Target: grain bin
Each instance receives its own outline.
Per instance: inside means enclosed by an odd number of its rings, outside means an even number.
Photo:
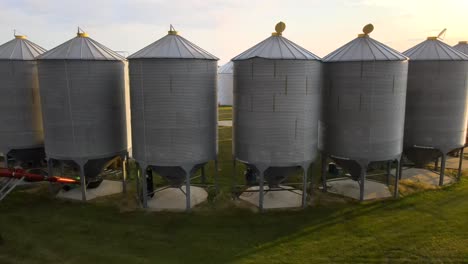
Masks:
[[[232,59],[234,63],[233,146],[234,158],[256,171],[259,176],[258,184],[260,193],[258,206],[263,210],[264,180],[268,182],[270,189],[277,186],[292,172],[298,167],[303,169],[304,181],[307,181],[307,170],[317,156],[317,138],[320,96],[320,90],[322,83],[322,66],[320,58],[281,35],[286,25],[281,22],[276,25],[275,32],[268,38]],[[306,183],[303,182],[303,196],[302,205],[306,206]]]
[[[364,33],[335,51],[323,58],[325,65],[325,84],[323,94],[323,112],[320,122],[319,147],[323,154],[323,163],[330,157],[341,166],[348,170],[352,177],[360,182],[360,200],[364,200],[364,187],[368,167],[371,162],[390,161],[400,160],[403,148],[403,137],[408,64],[407,59],[404,55],[373,39],[368,34],[373,31],[373,26],[370,24],[363,28]],[[324,163],[322,165],[322,176],[326,175]],[[325,191],[327,189],[326,180],[324,176],[323,182]]]
[[[80,167],[82,186],[86,186],[84,180],[88,184],[94,180],[107,162],[117,156],[125,156],[127,152],[126,119],[125,112],[124,77],[124,58],[113,51],[92,39],[85,33],[79,31],[76,37],[41,55],[38,59],[39,80],[45,138],[45,149],[48,160],[72,161]],[[86,188],[83,188],[83,199],[86,200]]]
[[[454,49],[459,51],[463,53],[468,55],[468,41],[459,41],[459,43],[457,45],[453,46]]]
[[[203,167],[208,161],[217,159],[217,97],[216,90],[217,58],[181,36],[171,27],[167,35],[132,55],[128,57],[129,61],[132,126],[133,157],[140,165],[144,172],[148,165],[154,171],[165,178],[174,187],[180,187],[185,181],[186,195],[186,209],[190,210],[190,178],[198,169]],[[147,207],[147,187],[152,192],[152,186],[146,186],[147,180],[142,180],[142,194],[143,206]]]
[[[462,148],[465,144],[467,126],[468,66],[468,55],[456,50],[438,39],[438,37],[429,37],[424,41],[403,53],[410,58],[409,68],[405,134],[405,155],[417,165],[421,166],[441,156],[442,160],[440,179],[440,185],[443,184],[446,154],[452,150]]]
[[[5,158],[8,155],[21,162],[32,161],[40,161],[43,156],[43,138],[42,119],[37,76],[37,67],[35,58],[39,55],[46,51],[45,49],[30,41],[24,36],[16,34],[14,39],[0,46],[0,152],[2,152]]]
[[[453,46],[453,48],[467,55],[468,55],[468,41],[459,41],[459,43],[457,45]],[[465,145],[468,144],[468,132],[467,134],[466,141]]]
[[[231,61],[221,66],[218,70],[218,103],[219,105],[223,105],[232,106],[233,102],[233,62]]]

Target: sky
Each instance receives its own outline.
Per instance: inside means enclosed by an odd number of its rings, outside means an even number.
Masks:
[[[371,37],[402,52],[424,40],[431,35],[437,35],[442,29],[448,28],[443,41],[453,46],[460,40],[468,40],[468,0],[282,0],[119,0],[0,0],[0,44],[12,39],[14,29],[46,49],[50,49],[74,37],[78,26],[85,30],[95,40],[116,51],[124,51],[131,54],[146,46],[167,34],[170,23],[186,38],[219,58],[220,65],[271,35],[277,22],[282,21],[287,24],[283,36],[321,57],[326,55],[353,39],[361,32],[364,25],[371,23],[376,27]]]

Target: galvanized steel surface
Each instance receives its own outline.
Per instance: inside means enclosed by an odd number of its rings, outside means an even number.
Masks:
[[[405,147],[411,147],[415,146],[426,147],[433,147],[446,153],[451,150],[460,147],[464,146],[467,125],[468,81],[468,61],[410,61],[409,66],[405,137]]]
[[[218,60],[218,58],[191,42],[179,35],[169,34],[164,37],[160,39],[128,57],[128,59],[149,58],[162,58],[185,59],[197,59]]]
[[[439,40],[433,39],[428,39],[402,53],[411,59],[411,61],[426,61],[430,60],[441,61],[461,61],[468,60],[468,55],[465,54],[453,48]]]
[[[108,60],[113,61],[117,60],[120,61],[125,59],[122,56],[94,40],[88,37],[82,37],[78,36],[46,52],[37,58],[39,59],[54,60],[54,59],[59,60],[65,59],[70,60]]]
[[[217,83],[218,91],[218,103],[221,105],[232,105],[233,103],[233,63],[234,62],[230,61],[218,69],[218,79]]]
[[[216,158],[217,150],[217,114],[216,81],[217,62],[213,60],[187,59],[129,59],[129,65],[130,73],[133,156],[137,161],[156,166],[192,166],[203,163]]]
[[[298,166],[315,160],[317,153],[317,129],[319,114],[320,90],[322,83],[322,65],[320,61],[308,60],[273,60],[258,58],[248,60],[234,61],[234,116],[233,135],[234,156],[240,161],[255,165],[272,166]]]
[[[320,60],[320,58],[309,51],[303,48],[291,41],[284,37],[280,36],[272,36],[268,38],[249,49],[232,59],[233,61],[240,60],[247,60],[253,58],[281,59],[288,60],[288,59],[295,60]]]
[[[43,136],[42,119],[38,83],[37,74],[36,61],[4,60],[0,60],[0,151],[2,152],[7,150],[29,148],[42,146],[43,142]]]
[[[45,138],[45,145],[46,153],[49,158],[74,160],[81,159],[95,159],[107,157],[119,154],[127,149],[124,83],[124,63],[120,61],[63,60],[40,60],[38,63],[40,90],[43,113]]]
[[[35,60],[35,58],[46,51],[45,49],[34,43],[26,39],[22,38],[16,38],[0,46],[0,60]]]
[[[468,43],[466,42],[461,42],[457,44],[458,45],[453,46],[454,49],[459,51],[463,53],[468,55]]]
[[[398,61],[407,60],[407,58],[403,55],[397,51],[367,36],[364,37],[359,37],[351,41],[335,51],[323,58],[323,62],[355,61]]]
[[[361,162],[382,161],[395,159],[402,153],[405,110],[405,105],[408,65],[408,61],[368,61],[366,62],[334,62],[325,64],[326,74],[323,95],[323,111],[320,123],[320,137],[319,141],[320,149],[328,154],[341,158],[355,160]]]

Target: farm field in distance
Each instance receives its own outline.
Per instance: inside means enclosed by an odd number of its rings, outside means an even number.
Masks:
[[[439,189],[408,193],[403,192],[399,200],[392,199],[360,203],[321,192],[317,189],[317,183],[313,191],[313,205],[305,210],[270,211],[260,214],[232,200],[230,196],[232,163],[231,150],[232,131],[230,127],[219,127],[220,192],[216,197],[211,191],[209,201],[190,213],[155,213],[137,209],[134,182],[130,182],[129,193],[99,199],[86,203],[54,199],[50,195],[46,184],[30,189],[18,189],[0,203],[0,263],[166,263],[386,263],[459,263],[468,262],[468,171],[464,171],[462,179],[459,183]],[[231,107],[220,107],[219,120],[232,120]],[[316,183],[320,176],[313,169],[313,179]],[[209,164],[207,172],[211,174],[213,164]]]

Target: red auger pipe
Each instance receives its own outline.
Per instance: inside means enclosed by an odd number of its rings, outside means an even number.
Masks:
[[[48,177],[50,176],[45,176],[37,174],[28,173],[28,172],[22,169],[21,169],[0,168],[0,177],[14,178],[18,179],[25,178],[26,181],[30,182],[34,182],[45,181],[61,183],[74,184],[79,184],[80,182],[74,179],[67,178],[54,176]]]

